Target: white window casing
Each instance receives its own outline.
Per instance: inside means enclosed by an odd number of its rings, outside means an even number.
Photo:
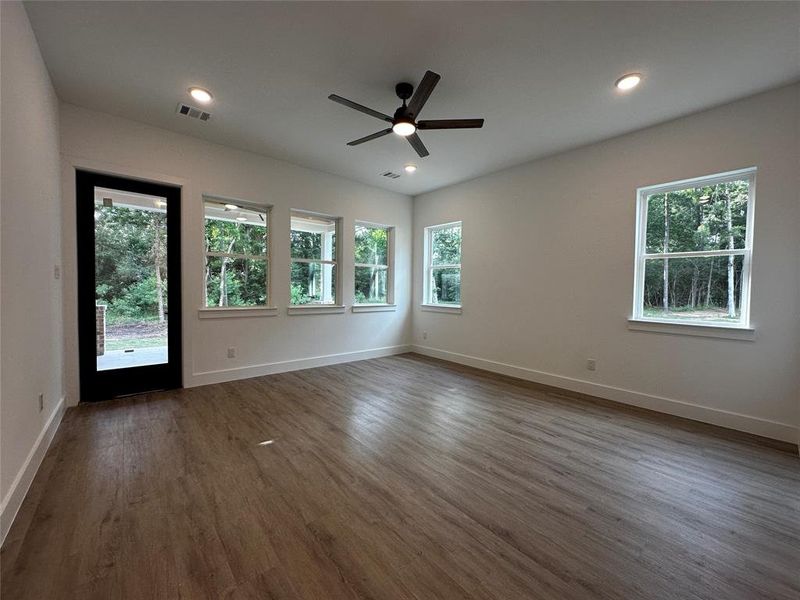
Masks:
[[[688,328],[707,328],[702,334],[714,337],[731,337],[723,333],[725,329],[739,329],[752,332],[750,324],[751,269],[752,263],[754,208],[756,193],[756,168],[752,167],[705,177],[700,177],[640,188],[637,191],[637,205],[634,287],[632,312],[630,329],[657,331],[661,333],[680,333]],[[647,252],[648,199],[655,195],[737,181],[748,181],[748,187],[745,224],[744,247],[674,252]],[[644,314],[645,271],[647,261],[689,258],[729,257],[742,256],[743,260],[741,275],[739,319],[728,321],[694,319],[690,316],[685,318],[661,318]],[[733,339],[751,339],[746,333],[744,338],[738,333]],[[723,330],[719,336],[713,333],[719,330]]]

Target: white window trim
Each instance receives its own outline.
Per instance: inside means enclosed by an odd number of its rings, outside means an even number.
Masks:
[[[242,307],[210,307],[198,309],[198,318],[203,319],[234,318],[270,317],[277,315],[277,307],[271,306],[246,306]]]
[[[710,337],[725,337],[735,339],[754,339],[754,331],[750,324],[751,271],[756,190],[756,166],[713,175],[699,177],[639,188],[637,190],[635,265],[632,315],[629,319],[629,329],[662,333],[680,333]],[[749,180],[749,187],[745,239],[745,248],[740,249],[647,254],[646,249],[647,201],[648,196],[687,188],[698,185],[706,186],[742,179]],[[740,307],[741,319],[738,323],[710,322],[651,318],[643,316],[643,302],[645,265],[646,259],[671,258],[729,256],[730,255],[743,255],[743,261]],[[727,330],[740,330],[742,335],[722,335]]]
[[[388,312],[396,310],[395,297],[395,227],[393,226],[359,220],[355,220],[353,230],[353,241],[355,238],[355,227],[360,226],[371,228],[381,228],[387,230],[387,265],[378,265],[359,263],[354,263],[354,267],[353,271],[355,276],[355,267],[376,267],[382,269],[387,269],[387,303],[356,303],[354,299],[352,306],[352,312],[356,313],[361,312]],[[353,287],[353,298],[355,298],[355,284]]]
[[[432,312],[445,312],[457,314],[461,313],[462,303],[430,303],[430,282],[433,269],[452,268],[457,268],[462,274],[463,252],[463,221],[455,221],[442,224],[429,226],[424,228],[423,278],[423,295],[421,306],[423,310],[429,310]],[[435,268],[431,263],[432,259],[431,246],[433,233],[438,230],[451,228],[456,226],[460,227],[462,231],[462,263],[451,265],[435,265]],[[463,278],[460,278],[461,283],[463,292]]]
[[[287,314],[292,315],[334,314],[340,313],[344,313],[346,309],[345,305],[322,304],[306,304],[304,305],[290,305],[287,309]]]
[[[433,312],[455,314],[462,314],[462,309],[461,305],[447,304],[428,304],[424,303],[420,305],[420,310],[427,312]]]
[[[397,304],[391,304],[371,303],[369,304],[356,304],[352,305],[351,309],[353,313],[361,313],[384,312],[395,312],[397,309]]]
[[[686,323],[667,320],[645,319],[636,319],[630,318],[628,322],[628,329],[632,331],[640,331],[664,334],[682,335],[751,341],[755,340],[755,328],[719,325],[707,322]]]
[[[291,219],[292,215],[315,217],[333,221],[335,227],[334,231],[337,241],[335,255],[330,259],[304,259],[291,257],[291,246],[290,249],[289,290],[291,290],[291,265],[295,263],[316,264],[330,264],[334,266],[341,266],[342,248],[342,218],[322,213],[298,209],[290,209],[290,235],[292,228]],[[312,303],[300,305],[291,305],[291,293],[289,293],[287,314],[319,314],[345,312],[345,305],[337,303]],[[340,302],[342,290],[342,276],[341,269],[337,269],[336,283],[332,290],[335,298]],[[319,233],[325,233],[321,226]]]
[[[272,237],[272,205],[259,203],[213,194],[205,193],[201,195],[203,206],[203,225],[205,229],[205,204],[206,200],[239,205],[243,208],[264,213],[265,217],[265,227],[266,243],[264,255],[251,255],[234,253],[214,252],[204,252],[203,268],[205,269],[205,260],[208,256],[238,259],[260,260],[266,262],[266,297],[267,303],[263,305],[241,306],[207,306],[207,291],[204,287],[202,294],[203,304],[198,310],[198,317],[203,319],[216,318],[267,316],[275,316],[277,309],[272,302]]]

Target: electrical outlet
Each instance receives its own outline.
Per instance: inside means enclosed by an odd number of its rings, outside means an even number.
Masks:
[[[59,265],[55,265],[53,271],[53,275],[55,280],[59,280],[61,276],[61,270]]]
[[[587,370],[591,371],[595,371],[596,369],[596,359],[592,358],[588,358],[586,362],[586,366]]]
[[[229,359],[236,358],[236,348],[234,347],[229,347],[227,350],[227,356]]]
[[[425,330],[422,332],[422,336],[423,340],[427,340],[428,336],[428,334],[427,330]]]
[[[44,395],[45,394],[41,393],[38,396],[38,406],[39,412],[43,411],[44,403]]]

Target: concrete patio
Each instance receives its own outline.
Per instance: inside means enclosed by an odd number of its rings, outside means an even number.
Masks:
[[[119,350],[113,350],[107,351],[102,355],[97,357],[97,370],[101,371],[166,363],[168,359],[168,350],[167,346],[153,346],[155,347],[136,348],[131,351]]]

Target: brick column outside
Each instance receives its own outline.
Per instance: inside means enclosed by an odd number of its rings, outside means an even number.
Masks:
[[[105,317],[107,306],[103,305],[96,305],[96,350],[97,356],[102,356],[105,352],[106,320]]]

